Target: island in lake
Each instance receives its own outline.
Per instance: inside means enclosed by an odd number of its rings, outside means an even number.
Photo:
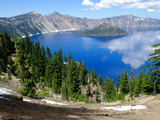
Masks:
[[[89,30],[83,31],[77,31],[75,32],[76,36],[123,36],[127,35],[127,32],[119,28],[107,23],[104,23],[100,25],[99,26]]]

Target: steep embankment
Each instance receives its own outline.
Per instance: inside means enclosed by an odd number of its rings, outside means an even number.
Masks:
[[[129,120],[133,119],[140,120],[150,120],[150,119],[154,120],[158,120],[160,116],[159,114],[160,110],[160,95],[152,96],[142,96],[138,98],[137,98],[132,102],[128,102],[117,104],[115,102],[114,107],[112,107],[112,103],[94,104],[73,103],[63,106],[59,105],[55,105],[49,104],[45,102],[41,102],[40,100],[34,99],[26,99],[26,96],[23,100],[16,96],[18,95],[6,94],[0,94],[0,119],[5,120],[11,119],[16,120],[37,120],[41,119],[52,120],[54,119],[59,120],[75,120],[79,119],[84,120],[88,119],[95,120],[99,119],[104,120],[122,120],[126,119]],[[147,105],[148,109],[140,110],[135,110],[136,106],[134,106],[140,103],[144,103],[142,104]],[[115,109],[115,111],[110,109],[110,108],[117,108],[117,110]],[[127,110],[129,107],[134,109]],[[103,108],[109,108],[109,109],[105,109]],[[125,111],[121,110],[124,109]]]
[[[26,96],[17,95],[17,93],[7,89],[1,88],[0,91],[0,119],[4,120],[9,119],[20,120],[18,119],[25,120],[25,119],[32,120],[36,120],[43,119],[50,120],[54,119],[58,120],[62,119],[69,120],[74,120],[79,119],[83,120],[88,119],[95,120],[99,119],[104,120],[122,120],[127,119],[148,120],[152,119],[154,120],[158,120],[160,116],[159,114],[160,110],[160,95],[150,96],[143,95],[134,99],[133,101],[127,101],[123,103],[119,102],[108,103],[104,102],[100,104],[87,104],[75,102],[67,102],[67,105],[57,104],[52,104],[58,102],[40,100],[26,97]],[[0,80],[0,86],[10,88],[15,90],[19,87],[21,87],[18,79],[17,79],[12,76],[12,80],[6,81]],[[137,109],[142,109],[142,107],[143,107],[143,110],[134,110]],[[137,105],[145,105],[145,106],[135,106]],[[144,107],[147,106],[147,109]],[[4,79],[2,76],[1,77]]]

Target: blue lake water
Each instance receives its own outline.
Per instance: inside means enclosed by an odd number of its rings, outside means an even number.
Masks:
[[[121,73],[126,70],[127,70],[129,73],[133,65],[134,67],[134,75],[137,76],[141,68],[143,71],[148,68],[146,68],[141,65],[147,64],[147,58],[150,56],[148,55],[154,51],[154,50],[151,46],[156,43],[160,42],[160,36],[158,31],[156,32],[138,32],[131,34],[128,35],[124,37],[78,37],[76,36],[72,33],[68,32],[52,33],[32,36],[31,39],[35,41],[39,40],[41,46],[48,46],[51,50],[53,54],[54,51],[58,51],[61,48],[63,52],[63,55],[67,56],[70,51],[73,59],[77,61],[83,60],[85,62],[88,69],[91,70],[91,68],[95,69],[97,72],[97,74],[101,74],[104,78],[108,76],[115,81],[116,81],[119,73]]]

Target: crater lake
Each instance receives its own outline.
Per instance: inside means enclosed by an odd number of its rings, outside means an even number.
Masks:
[[[39,40],[41,46],[47,47],[45,46],[48,46],[51,50],[52,55],[54,51],[58,51],[61,48],[63,52],[63,56],[67,56],[70,51],[72,55],[72,58],[76,61],[80,62],[80,60],[84,61],[86,65],[86,66],[91,72],[91,68],[92,68],[98,72],[96,73],[101,75],[105,78],[107,76],[115,81],[117,81],[118,76],[119,72],[121,74],[126,70],[128,71],[129,75],[133,65],[134,69],[134,74],[136,77],[141,69],[142,69],[144,73],[147,68],[142,65],[148,64],[147,58],[148,58],[150,53],[154,52],[154,48],[152,48],[152,45],[159,42],[160,38],[159,31],[155,31],[157,32],[136,32],[123,37],[122,36],[106,37],[94,37],[80,36],[82,37],[75,36],[75,34],[71,32],[64,32],[52,33],[37,35],[30,37],[33,41],[37,41]]]

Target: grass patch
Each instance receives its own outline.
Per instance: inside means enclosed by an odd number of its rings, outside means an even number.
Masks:
[[[3,80],[0,76],[0,81],[4,81]]]

